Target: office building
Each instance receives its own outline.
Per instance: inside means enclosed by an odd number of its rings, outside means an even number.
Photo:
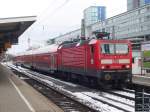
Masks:
[[[150,0],[127,0],[127,10],[129,11],[143,6],[150,3]]]
[[[106,18],[106,7],[102,6],[92,6],[84,10],[84,14],[85,26],[88,26],[99,21],[104,21]]]

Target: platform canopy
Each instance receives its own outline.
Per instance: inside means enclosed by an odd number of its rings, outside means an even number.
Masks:
[[[4,18],[0,18],[0,54],[6,51],[7,51],[8,48],[11,48],[11,46],[18,43],[18,37],[29,27],[36,21],[36,16],[26,16],[24,17],[18,17]]]

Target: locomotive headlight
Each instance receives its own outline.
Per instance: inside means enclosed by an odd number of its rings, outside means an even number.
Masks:
[[[130,68],[130,66],[128,65],[126,65],[126,68]]]
[[[130,63],[130,60],[128,59],[119,59],[119,63],[121,64]]]
[[[102,66],[101,69],[105,69],[105,66]]]
[[[101,62],[101,64],[112,64],[113,60],[112,62],[112,59],[102,59]]]

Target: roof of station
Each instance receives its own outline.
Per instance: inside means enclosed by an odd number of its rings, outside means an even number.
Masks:
[[[29,27],[36,21],[36,16],[27,16],[23,17],[18,17],[4,18],[0,18],[0,54],[6,51],[7,51],[8,48],[11,48],[11,45],[17,44],[18,42],[18,37]]]

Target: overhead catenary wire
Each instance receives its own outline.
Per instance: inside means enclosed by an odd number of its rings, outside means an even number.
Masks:
[[[71,0],[65,0],[62,4],[55,8],[50,14],[48,13],[46,14],[47,9],[49,9],[49,8],[51,5],[46,9],[45,12],[42,13],[46,16],[42,18],[42,15],[41,17],[38,21],[37,24],[40,24],[47,19],[47,16],[51,16],[52,17],[53,16],[59,11],[63,8],[65,7],[63,6],[66,6],[69,2]],[[49,19],[48,18],[48,20],[49,20]]]
[[[47,12],[48,14],[50,9],[53,5],[54,7],[54,3],[55,4],[57,0],[53,0],[53,1],[49,3],[49,4],[43,11],[38,14],[40,16],[38,18],[39,20],[43,18],[46,14]]]
[[[41,27],[42,29],[42,33],[41,31],[40,35],[44,35],[43,34],[46,29],[44,24],[43,23],[50,20],[51,19],[46,20],[48,16],[52,16],[51,17],[55,15],[57,13],[63,8],[67,5],[70,0],[66,0],[58,6],[55,8],[50,12],[49,13],[49,9],[51,9],[51,5],[52,6],[59,0],[52,0],[46,9],[41,12],[41,16],[40,14],[38,19],[37,22],[35,22],[33,26],[32,25],[28,31],[28,38],[29,38],[33,41],[32,37],[31,39],[30,37],[33,31],[36,29],[34,28]],[[30,32],[31,34],[29,34]]]
[[[58,0],[53,0],[44,11],[41,12],[41,15],[39,15],[39,20],[38,18],[37,22],[33,23],[35,24],[33,25],[29,28],[28,32],[32,33],[35,28],[35,25],[37,27],[41,26],[40,27],[44,28],[42,31],[46,30],[45,29],[44,26],[43,22],[47,22],[44,20],[47,19],[47,16],[52,16],[62,9],[70,0],[66,0],[52,11],[50,13],[48,12],[51,6],[53,6],[56,2]],[[49,18],[48,20],[50,20]]]

